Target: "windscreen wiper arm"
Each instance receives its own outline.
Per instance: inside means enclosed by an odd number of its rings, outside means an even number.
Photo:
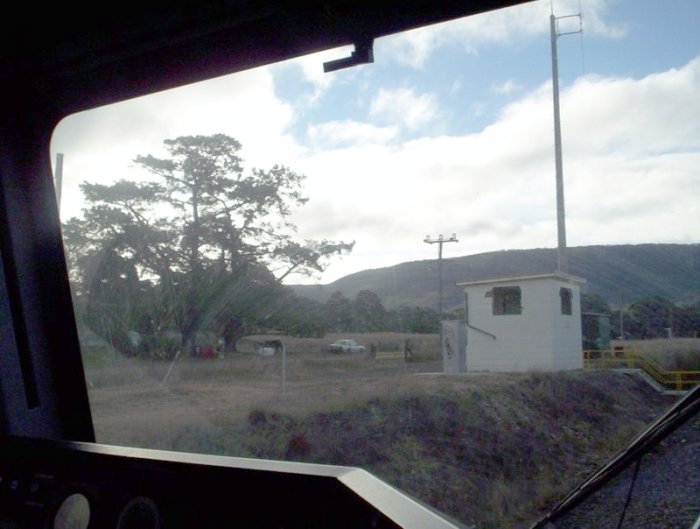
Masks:
[[[574,508],[612,479],[691,418],[700,411],[700,386],[697,386],[684,397],[677,402],[665,413],[621,451],[607,464],[595,473],[568,495],[542,519],[531,526],[531,529],[543,529],[549,524]]]

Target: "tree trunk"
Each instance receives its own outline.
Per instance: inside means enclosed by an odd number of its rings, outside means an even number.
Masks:
[[[225,352],[237,352],[237,347],[236,345],[238,340],[245,335],[245,325],[236,317],[231,317],[226,323],[223,330],[223,335],[225,343]]]
[[[196,345],[197,339],[198,329],[192,326],[188,326],[188,328],[181,330],[181,342],[182,352],[187,355],[192,356],[196,356]]]

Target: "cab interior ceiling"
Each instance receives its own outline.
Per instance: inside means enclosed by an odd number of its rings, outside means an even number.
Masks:
[[[226,74],[248,68],[342,45],[348,45],[431,24],[523,3],[530,0],[359,0],[215,1],[174,3],[161,1],[133,4],[115,4],[112,8],[86,9],[84,4],[49,3],[39,9],[22,6],[3,31],[0,58],[0,79],[5,87],[12,86],[18,95],[30,95],[35,106],[38,98],[51,94],[51,102],[61,106],[63,114]]]

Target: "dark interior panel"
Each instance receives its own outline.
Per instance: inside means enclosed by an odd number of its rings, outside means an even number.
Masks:
[[[227,527],[265,528],[335,528],[454,527],[458,526],[363,471],[353,468],[174,453],[86,444],[9,437],[0,440],[0,528],[13,528],[144,528]]]

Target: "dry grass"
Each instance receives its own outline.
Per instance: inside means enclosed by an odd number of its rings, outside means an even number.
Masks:
[[[92,351],[86,372],[91,383],[90,396],[98,439],[102,442],[186,451],[361,466],[456,518],[479,527],[524,527],[606,459],[655,415],[665,401],[630,376],[607,372],[439,375],[440,361],[405,363],[401,355],[380,360],[358,355],[326,355],[314,351],[321,342],[289,339],[286,388],[283,394],[281,358],[244,354],[212,360],[179,359],[166,385],[161,382],[171,364],[124,359],[104,352]],[[404,337],[380,333],[370,339],[398,342]],[[343,335],[367,344],[369,337]]]
[[[675,338],[671,339],[633,340],[618,341],[611,341],[611,347],[622,346],[626,349],[632,350],[648,356],[654,359],[665,368],[669,370],[696,370],[700,371],[700,338]]]
[[[147,443],[166,449],[169,445],[167,432],[173,428],[177,430],[181,423],[206,424],[245,420],[246,415],[256,406],[278,406],[288,413],[304,413],[330,407],[342,408],[351,400],[367,394],[379,394],[397,387],[394,379],[412,373],[438,371],[441,362],[404,363],[403,356],[373,359],[366,355],[335,355],[307,352],[301,347],[308,344],[302,339],[285,339],[289,352],[286,358],[286,377],[283,394],[282,360],[279,356],[266,357],[251,353],[234,354],[222,359],[196,359],[181,357],[174,362],[124,358],[108,348],[88,348],[84,353],[88,386],[98,437],[102,442],[143,445],[148,431],[158,432]],[[171,371],[165,384],[166,374]],[[322,341],[311,341],[317,345]]]

